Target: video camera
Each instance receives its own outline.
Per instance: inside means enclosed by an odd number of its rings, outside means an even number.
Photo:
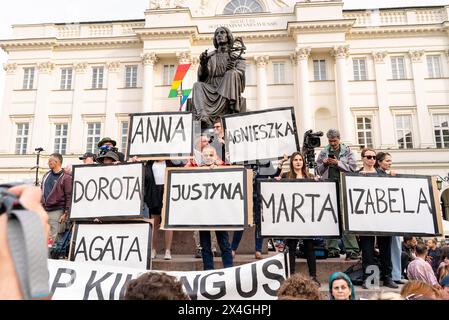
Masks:
[[[108,152],[111,151],[117,154],[118,154],[118,150],[119,151],[117,147],[113,147],[106,145],[104,145],[99,148],[99,152],[98,156],[104,155]]]
[[[316,168],[315,153],[314,149],[321,146],[321,137],[323,136],[323,132],[319,131],[317,132],[313,132],[313,130],[307,130],[304,135],[302,152],[306,161],[308,167],[312,169],[312,168]]]

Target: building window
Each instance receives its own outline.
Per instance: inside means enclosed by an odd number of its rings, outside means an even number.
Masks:
[[[17,123],[17,131],[16,140],[15,153],[18,154],[26,154],[27,150],[29,131],[29,123]]]
[[[28,90],[29,90],[33,89],[34,77],[35,69],[34,67],[30,67],[28,68],[24,68],[24,74],[23,85],[23,89]]]
[[[128,136],[128,132],[129,122],[127,121],[122,121],[121,124],[120,129],[121,127],[121,149],[120,151],[124,154],[126,154],[127,148]]]
[[[60,89],[63,90],[71,90],[72,86],[72,77],[73,69],[71,68],[65,68],[61,69],[61,80]]]
[[[136,88],[137,86],[137,72],[138,68],[137,65],[134,65],[130,66],[126,66],[126,72],[125,87],[128,88]]]
[[[412,116],[410,115],[396,115],[396,128],[397,140],[399,149],[406,149],[413,148],[412,127]]]
[[[226,5],[224,9],[223,14],[227,15],[240,14],[256,13],[260,12],[264,12],[264,8],[262,4],[258,1],[256,0],[232,0]]]
[[[436,147],[439,148],[449,148],[449,114],[434,114],[433,117],[434,130],[436,143]]]
[[[91,152],[96,153],[97,149],[97,145],[100,140],[101,136],[101,123],[97,122],[93,123],[88,123],[87,142],[87,152]]]
[[[354,80],[358,81],[367,80],[366,65],[366,59],[353,59],[353,66]]]
[[[372,129],[372,119],[369,117],[357,117],[357,130],[358,144],[364,146],[364,147],[373,148]]]
[[[274,62],[273,64],[274,80],[274,84],[284,84],[285,82],[285,63],[283,62]]]
[[[406,79],[405,66],[405,61],[403,56],[398,56],[400,57],[391,57],[392,73],[393,79]]]
[[[104,71],[104,67],[95,67],[91,70],[93,70],[92,83],[92,89],[102,89],[103,87]]]
[[[441,78],[442,74],[441,73],[441,67],[440,56],[438,55],[429,55],[431,56],[427,56],[427,62],[429,78]]]
[[[313,64],[314,80],[317,81],[326,80],[326,67],[325,60],[313,60]]]
[[[67,139],[68,125],[67,123],[63,124],[56,124],[55,127],[54,151],[55,152],[64,155],[66,154],[67,143]]]
[[[175,69],[175,65],[164,65],[163,68],[163,85],[171,85],[174,77]]]

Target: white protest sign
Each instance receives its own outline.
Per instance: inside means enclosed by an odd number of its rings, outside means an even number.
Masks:
[[[123,223],[121,224],[76,224],[75,231],[73,237],[73,254],[70,259],[77,262],[95,262],[93,263],[144,269],[151,269],[151,223]]]
[[[143,172],[144,168],[142,163],[126,163],[128,164],[106,165],[87,165],[73,166],[73,189],[70,219],[115,218],[132,218],[142,217],[143,199]]]
[[[367,176],[352,174],[344,174],[342,183],[344,218],[344,227],[346,231],[361,234],[396,235],[405,235],[409,234],[427,236],[439,234],[438,223],[432,186],[431,177],[425,176],[400,175],[393,177]]]
[[[170,275],[177,277],[192,300],[240,300],[244,299],[271,300],[276,299],[277,291],[288,276],[288,263],[286,254],[281,253],[269,258],[231,268],[203,271],[178,272],[154,271],[155,272],[165,272]],[[49,274],[49,283],[53,300],[116,300],[123,299],[128,281],[135,278],[149,271],[146,270],[111,266],[89,263],[72,262],[63,260],[48,260]]]
[[[261,234],[265,237],[339,237],[339,217],[336,186],[335,182],[319,182],[311,180],[300,180],[299,179],[278,181],[268,180],[260,180],[260,186],[261,226]]]
[[[165,112],[161,113],[131,114],[131,121],[128,139],[128,157],[137,156],[141,158],[168,158],[189,157],[193,156],[193,117],[191,112]]]
[[[167,171],[167,181],[164,194],[164,206],[162,219],[163,223],[163,229],[186,229],[201,230],[224,229],[229,230],[242,229],[252,222],[248,218],[248,212],[252,212],[252,184],[247,184],[252,173],[241,167],[231,168],[222,167],[214,169],[203,169],[199,168],[185,169],[172,169]]]
[[[299,149],[299,143],[297,133],[294,111],[293,107],[287,107],[260,111],[228,115],[222,117],[225,132],[226,150],[229,154],[230,162],[235,163],[251,162],[259,160],[270,159],[279,159],[285,154],[291,154]]]

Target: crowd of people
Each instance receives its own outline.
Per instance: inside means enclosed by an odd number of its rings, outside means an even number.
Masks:
[[[431,239],[426,242],[413,236],[398,237],[384,236],[358,236],[344,233],[341,239],[328,239],[326,245],[329,258],[340,258],[340,254],[346,253],[346,260],[361,260],[363,271],[363,288],[367,289],[370,285],[364,281],[369,277],[368,266],[379,265],[382,285],[397,290],[399,284],[404,284],[400,295],[382,293],[372,298],[377,300],[394,299],[449,299],[449,246],[439,246],[437,239]],[[318,155],[315,173],[309,173],[304,156],[299,150],[277,162],[259,163],[248,165],[253,171],[253,189],[255,233],[255,259],[262,259],[262,238],[260,234],[260,207],[258,199],[257,180],[261,178],[288,179],[308,179],[336,181],[338,187],[341,172],[356,172],[361,175],[374,176],[396,175],[395,171],[391,170],[392,160],[390,153],[378,152],[371,148],[364,148],[361,153],[362,167],[357,169],[356,154],[340,141],[340,134],[338,130],[332,129],[326,133],[329,143]],[[144,217],[155,219],[151,257],[156,259],[158,245],[156,238],[161,220],[166,167],[207,167],[212,168],[229,165],[224,145],[224,134],[221,122],[217,120],[214,124],[214,133],[210,136],[203,134],[196,140],[194,154],[192,160],[173,162],[169,160],[144,161],[145,172]],[[49,155],[48,162],[49,171],[43,176],[41,187],[42,196],[41,203],[48,216],[50,243],[56,243],[62,232],[67,229],[72,193],[72,174],[70,166],[63,168],[63,156],[57,153]],[[287,279],[278,291],[279,299],[324,299],[319,291],[321,285],[318,279],[314,243],[314,239],[277,239],[288,248],[291,277]],[[204,270],[214,270],[214,257],[221,256],[224,268],[231,267],[244,231],[234,232],[232,236],[226,231],[215,231],[215,237],[208,231],[194,232],[196,248],[191,248],[197,258],[202,258]],[[173,278],[150,273],[128,283],[127,299],[182,299],[187,298]],[[87,152],[79,158],[85,165],[106,164],[117,164],[125,162],[125,156],[117,150],[115,141],[110,138],[104,138],[98,144],[98,154]],[[337,300],[356,300],[354,286],[349,276],[343,272],[335,272],[329,279],[329,298]],[[302,242],[302,249],[308,265],[309,277],[296,273],[296,262],[298,241]],[[165,259],[170,261],[173,231],[164,231],[165,241]],[[154,293],[172,286],[179,293]],[[135,157],[128,161],[141,161]],[[94,222],[102,222],[95,218]]]

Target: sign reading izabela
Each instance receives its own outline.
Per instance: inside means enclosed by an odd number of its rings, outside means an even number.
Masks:
[[[433,178],[429,176],[407,175],[400,175],[393,177],[388,176],[384,177],[352,174],[342,174],[342,189],[344,220],[344,229],[348,232],[359,234],[432,236],[441,234],[442,230],[441,212],[439,208],[435,182]]]
[[[188,158],[193,156],[193,116],[191,112],[164,112],[160,113],[131,114],[130,130],[128,136],[128,156],[131,158],[135,156],[144,159],[163,159]]]
[[[336,182],[319,182],[312,180],[301,180],[295,179],[278,181],[272,180],[260,180],[259,197],[261,212],[261,234],[265,237],[285,237],[289,238],[302,237],[332,237],[336,238],[340,236],[339,227],[339,215],[337,197]]]
[[[189,295],[192,300],[241,300],[245,299],[272,300],[277,299],[277,291],[285,279],[289,276],[287,256],[282,253],[259,261],[230,268],[207,271],[176,272],[168,271],[160,271],[176,277],[183,284],[185,292]],[[138,277],[148,270],[112,266],[89,263],[74,262],[62,260],[48,260],[49,275],[49,283],[52,296],[52,300],[118,300],[124,298],[127,282]]]
[[[225,132],[226,151],[229,152],[230,163],[242,163],[255,162],[259,160],[272,160],[282,158],[284,154],[290,155],[299,149],[299,143],[297,133],[294,111],[293,107],[286,107],[259,111],[222,116],[223,125]]]
[[[152,235],[150,223],[123,223],[119,224],[76,224],[73,238],[73,248],[71,256],[71,260],[77,262],[91,262],[100,264],[145,269],[151,269],[151,239]]]
[[[164,206],[162,216],[162,228],[166,230],[240,230],[252,223],[252,171],[241,167],[219,167],[214,169],[206,168],[181,169],[175,168],[167,170],[164,197]]]
[[[142,163],[128,163],[124,164],[104,165],[79,165],[73,166],[73,186],[70,219],[79,220],[92,220],[92,218],[112,219],[125,218],[138,218],[143,217],[142,213],[143,207],[143,186],[144,168]]]

